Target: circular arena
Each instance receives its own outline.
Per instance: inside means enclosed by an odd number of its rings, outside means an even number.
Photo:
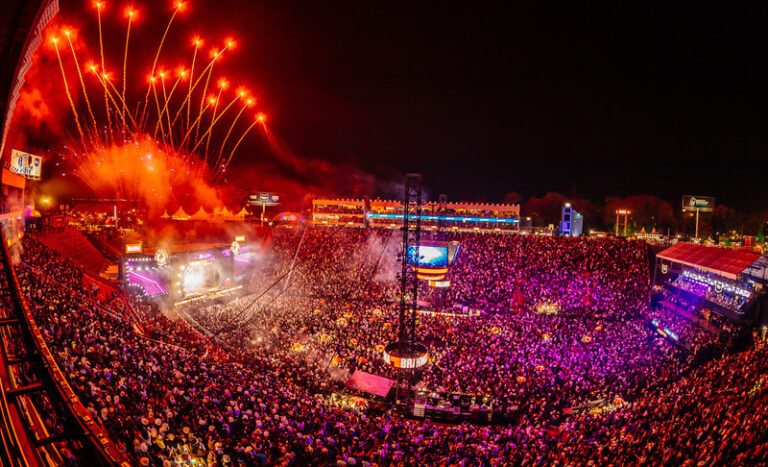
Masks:
[[[359,2],[164,1],[121,4],[107,0],[3,0],[0,13],[0,465],[9,467],[470,466],[623,466],[740,467],[768,465],[768,217],[765,206],[763,106],[764,65],[753,60],[765,31],[762,13],[745,6],[718,9],[713,23],[674,4],[659,12],[625,5],[570,7],[442,5]]]
[[[238,295],[184,303],[170,309],[137,295],[101,297],[83,284],[81,269],[30,235],[24,237],[19,277],[21,288],[60,367],[91,414],[136,464],[299,465],[530,465],[730,464],[755,465],[765,461],[765,344],[734,351],[737,339],[753,337],[744,329],[704,327],[665,308],[653,307],[647,244],[634,240],[454,234],[462,246],[449,274],[452,284],[439,311],[422,309],[417,326],[420,339],[430,345],[429,362],[414,374],[411,407],[399,407],[392,400],[392,389],[378,396],[373,389],[346,385],[357,371],[393,381],[401,376],[381,356],[397,327],[397,281],[393,272],[395,255],[388,256],[398,232],[364,229],[303,227],[275,232],[267,246],[255,254]],[[675,341],[659,333],[652,319],[675,333]],[[125,319],[128,305],[137,313],[136,322]]]

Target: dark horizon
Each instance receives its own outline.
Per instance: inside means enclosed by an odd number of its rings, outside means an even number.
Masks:
[[[232,33],[239,45],[226,62],[227,72],[234,83],[243,81],[253,89],[270,128],[301,161],[317,160],[332,168],[322,176],[343,180],[348,167],[385,184],[400,179],[405,172],[421,172],[431,194],[446,193],[450,199],[501,201],[509,191],[527,198],[553,191],[601,202],[608,196],[656,195],[676,204],[682,195],[716,196],[717,202],[747,212],[765,207],[765,197],[760,190],[768,146],[762,132],[768,123],[765,116],[767,70],[759,54],[766,41],[762,26],[768,19],[765,5],[742,5],[719,8],[609,4],[589,7],[528,5],[516,6],[365,4],[335,1],[318,4],[290,1],[274,4],[232,0],[225,10],[211,0],[198,0],[174,23],[175,33],[164,50],[161,64],[184,63],[192,53],[186,42],[196,32],[204,34],[210,47]],[[229,173],[259,173],[233,182],[248,190],[274,190],[284,178],[297,189],[313,174],[299,173],[275,155],[262,135],[246,139]],[[166,5],[136,3],[142,14],[134,32],[135,47],[153,50],[168,19]],[[62,17],[85,23],[93,20],[88,4],[74,0],[62,2]],[[108,47],[121,48],[124,35],[120,15],[112,11],[105,36]],[[349,184],[332,182],[323,185],[339,196],[351,196]],[[147,72],[138,65],[132,73]]]
[[[541,196],[547,191],[574,192],[597,201],[609,195],[653,194],[674,201],[684,194],[713,195],[721,203],[741,209],[756,209],[765,200],[761,193],[751,195],[749,187],[758,186],[768,147],[760,131],[767,123],[764,114],[766,69],[757,52],[764,40],[765,7],[733,6],[721,9],[614,5],[581,9],[569,6],[480,7],[476,6],[369,5],[334,2],[318,5],[284,1],[279,5],[245,6],[255,17],[242,16],[235,27],[244,35],[246,22],[256,22],[243,47],[253,52],[262,90],[271,104],[270,123],[299,156],[353,164],[376,175],[395,176],[407,172],[420,172],[433,193],[447,193],[450,198],[501,200],[508,191]]]

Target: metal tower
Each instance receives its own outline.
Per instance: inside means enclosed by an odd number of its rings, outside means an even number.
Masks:
[[[415,330],[417,314],[418,280],[415,268],[418,264],[419,256],[418,248],[420,243],[421,229],[421,174],[407,174],[405,182],[405,192],[403,204],[403,230],[402,249],[403,255],[402,259],[399,329],[398,336],[400,343],[408,346],[409,350],[413,350],[413,346],[416,342]],[[413,265],[409,264],[413,260]]]

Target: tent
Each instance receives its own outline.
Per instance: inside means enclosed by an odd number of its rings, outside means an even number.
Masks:
[[[224,220],[229,220],[233,217],[233,213],[226,207],[224,207],[221,212],[220,214],[223,219],[224,217]]]
[[[206,212],[202,206],[201,206],[196,213],[191,216],[192,221],[193,220],[208,220],[209,218],[208,214]]]
[[[170,217],[175,220],[189,220],[190,216],[182,209],[184,208],[180,206],[178,210]]]
[[[168,215],[167,211],[166,209],[161,217],[163,219],[169,219],[172,217]]]
[[[250,214],[244,207],[234,216],[239,220],[244,220],[246,216],[247,216]]]

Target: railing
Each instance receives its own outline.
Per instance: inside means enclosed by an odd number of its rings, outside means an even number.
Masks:
[[[3,465],[59,465],[64,463],[64,448],[68,449],[82,465],[130,466],[127,457],[108,436],[103,426],[93,418],[66,380],[43,336],[26,301],[20,292],[20,287],[3,234],[0,231],[0,294],[4,303],[0,320],[0,330],[3,364],[0,373],[3,388],[0,409],[2,419],[0,455]],[[43,400],[47,400],[44,409],[39,402]]]

